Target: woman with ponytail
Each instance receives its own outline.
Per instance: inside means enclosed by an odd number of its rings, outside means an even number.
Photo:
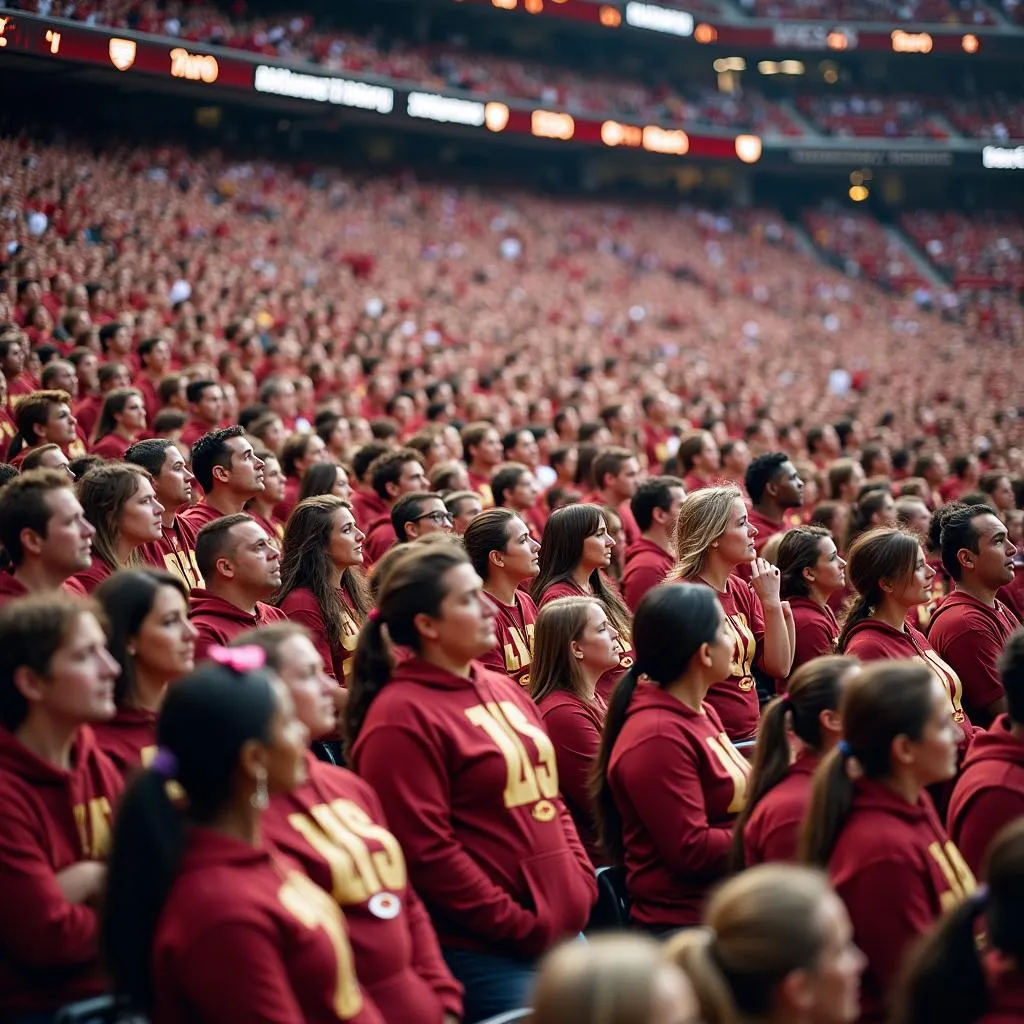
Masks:
[[[273,794],[263,821],[264,833],[273,846],[295,860],[319,887],[333,896],[343,911],[353,951],[355,972],[387,1024],[456,1024],[461,1018],[461,990],[445,965],[426,911],[409,883],[406,861],[398,842],[388,828],[379,800],[366,782],[347,769],[322,762],[306,750],[306,780],[290,791]],[[295,622],[284,622],[244,633],[232,640],[231,648],[255,645],[265,653],[268,665],[288,688],[298,718],[314,742],[336,734],[335,680],[326,672],[323,661],[305,629]]]
[[[610,704],[594,776],[596,810],[602,847],[615,864],[624,865],[633,921],[656,934],[699,923],[707,892],[728,871],[733,823],[746,798],[749,764],[731,743],[714,708],[705,702],[710,686],[726,675],[734,644],[723,610],[711,589],[680,583],[655,587],[640,600],[634,622],[637,661],[617,687]]]
[[[763,714],[754,758],[746,803],[736,823],[733,847],[733,860],[737,869],[770,861],[796,861],[799,831],[810,801],[811,779],[821,759],[833,749],[843,736],[838,710],[843,690],[859,671],[857,659],[840,656],[827,656],[810,660],[791,676],[786,694],[772,702]],[[796,756],[792,756],[791,735],[798,741]]]
[[[259,648],[213,648],[210,662],[173,685],[164,701],[157,727],[158,750],[149,768],[138,775],[124,796],[115,827],[102,935],[105,958],[117,993],[157,1024],[213,1024],[224,1021],[258,1020],[283,1024],[347,1022],[382,1024],[383,1018],[358,986],[343,917],[336,903],[287,858],[261,840],[261,821],[272,793],[289,792],[305,781],[307,732],[296,717],[289,693],[263,670],[264,654]],[[171,780],[181,789],[181,801],[172,796]]]
[[[600,601],[604,607],[609,621],[618,633],[620,656],[619,664],[604,674],[598,684],[598,692],[607,702],[622,675],[633,663],[629,610],[606,574],[610,565],[615,542],[608,529],[607,520],[598,505],[580,503],[557,509],[548,520],[542,539],[538,573],[531,587],[531,594],[539,608],[553,600],[565,597],[592,597]]]
[[[752,868],[723,884],[709,901],[702,928],[688,929],[666,942],[665,956],[684,969],[696,991],[704,1024],[794,1024],[853,1024],[859,1017],[859,983],[866,959],[854,943],[848,912],[821,872],[802,867],[771,864]]]
[[[495,644],[494,611],[460,543],[439,535],[402,546],[383,560],[376,573],[377,606],[359,635],[346,715],[351,764],[377,793],[390,827],[405,852],[412,882],[432,919],[450,970],[464,986],[464,1019],[468,1024],[525,1005],[537,958],[561,939],[577,934],[585,924],[597,894],[593,871],[559,791],[556,754],[535,705],[515,682],[480,665],[477,660]],[[391,645],[405,648],[411,655],[395,665]]]
[[[919,946],[909,961],[897,1001],[893,1024],[971,1024],[1017,1024],[1024,1019],[1024,818],[1007,826],[994,841],[987,857],[985,873],[987,885],[978,889],[972,898],[950,911],[935,930]],[[985,945],[979,949],[979,930],[985,934]]]
[[[853,922],[855,940],[869,959],[862,990],[863,1021],[884,1021],[895,977],[911,944],[932,928],[943,912],[974,893],[975,878],[941,824],[925,787],[950,780],[955,774],[959,730],[948,712],[948,693],[928,666],[918,661],[887,661],[869,666],[847,685],[840,707],[845,739],[823,760],[814,776],[811,801],[801,838],[802,859],[826,869]]]
[[[708,586],[716,595],[726,615],[726,627],[733,640],[733,654],[722,676],[713,682],[708,698],[732,742],[749,741],[756,736],[760,710],[753,672],[755,662],[764,673],[776,679],[785,679],[791,671],[795,636],[792,613],[787,602],[780,600],[780,571],[756,554],[753,541],[758,531],[750,524],[742,494],[736,487],[706,488],[688,496],[681,505],[676,527],[677,563],[665,579],[669,582],[688,582]],[[741,566],[749,566],[753,575],[749,584],[734,573]]]
[[[775,563],[780,573],[780,597],[790,603],[795,627],[795,642],[792,672],[812,659],[834,654],[839,634],[838,622],[829,602],[833,595],[842,592],[846,584],[845,569],[847,563],[840,555],[831,534],[823,527],[803,526],[788,531],[782,538]]]

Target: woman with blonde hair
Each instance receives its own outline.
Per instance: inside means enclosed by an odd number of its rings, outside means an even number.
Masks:
[[[790,606],[780,598],[780,571],[755,553],[753,541],[758,531],[749,522],[746,506],[738,487],[709,487],[690,495],[682,503],[676,525],[677,562],[665,579],[669,582],[688,582],[706,586],[715,592],[725,612],[734,647],[728,674],[713,684],[708,694],[708,703],[716,710],[731,741],[749,741],[756,736],[759,718],[759,702],[753,675],[754,662],[768,675],[780,679],[789,675],[795,644],[795,631]],[[749,565],[753,574],[749,584],[734,574],[740,565]]]
[[[695,988],[704,1024],[739,1024],[752,1020],[768,1024],[851,1024],[859,1018],[859,981],[866,959],[854,943],[848,913],[821,871],[773,863],[752,868],[728,881],[711,897],[704,918],[705,928],[691,929],[673,936],[665,946],[665,956],[685,970]]]
[[[596,690],[598,681],[605,672],[619,664],[617,633],[600,602],[588,598],[568,597],[553,601],[541,608],[536,625],[534,662],[530,681],[531,692],[555,748],[562,794],[587,853],[595,864],[605,863],[597,839],[589,787],[593,766],[599,750],[607,706]]]
[[[643,936],[618,934],[598,936],[585,942],[570,942],[553,951],[542,964],[534,993],[531,1024],[697,1024],[700,1019],[699,1005],[692,986],[683,971],[664,957],[662,947],[654,940]]]

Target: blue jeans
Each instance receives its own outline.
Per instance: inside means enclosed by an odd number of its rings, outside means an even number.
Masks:
[[[453,975],[465,987],[463,1024],[473,1024],[502,1013],[528,1006],[536,965],[535,961],[452,948],[442,948],[442,954]]]

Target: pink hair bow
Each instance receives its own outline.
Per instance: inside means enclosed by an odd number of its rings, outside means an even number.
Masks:
[[[255,671],[264,667],[266,663],[266,654],[261,647],[254,645],[231,647],[212,645],[207,652],[207,657],[216,663],[226,666],[239,673],[245,673]]]

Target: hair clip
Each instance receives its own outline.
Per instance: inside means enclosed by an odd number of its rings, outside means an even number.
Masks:
[[[836,747],[844,758],[848,758],[854,756],[850,745],[844,740],[840,740]]]
[[[375,606],[368,611],[368,620],[375,622],[379,619],[380,615],[379,608]]]
[[[158,747],[149,767],[155,772],[166,779],[171,779],[176,776],[178,769],[178,760],[172,751],[165,747]]]
[[[218,645],[212,645],[207,652],[207,656],[210,660],[227,667],[241,674],[258,670],[266,666],[266,654],[261,647],[254,645],[247,645],[236,647],[226,647]]]

